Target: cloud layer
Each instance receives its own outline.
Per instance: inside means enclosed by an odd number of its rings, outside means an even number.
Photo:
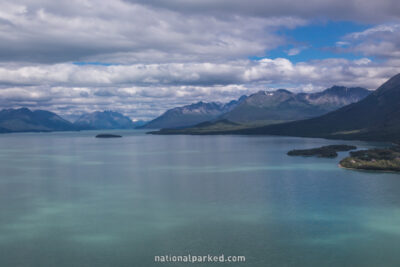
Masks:
[[[240,58],[249,55],[263,55],[266,50],[271,49],[284,42],[284,38],[272,33],[275,29],[283,27],[291,28],[306,23],[303,19],[291,17],[272,17],[268,18],[256,17],[234,16],[212,17],[202,14],[195,14],[189,15],[169,10],[116,0],[112,1],[101,1],[97,0],[85,1],[66,1],[40,1],[33,5],[30,0],[25,3],[0,2],[0,60],[42,63],[50,63],[70,61],[103,61],[117,63],[131,63],[183,61],[213,61]]]
[[[214,100],[227,101],[233,98],[272,86],[288,88],[294,91],[321,90],[336,84],[348,86],[363,86],[370,89],[375,89],[390,76],[399,72],[400,60],[387,61],[385,65],[374,63],[366,58],[358,60],[330,59],[302,62],[295,64],[283,58],[254,61],[247,60],[222,63],[173,63],[142,65],[94,66],[90,65],[80,66],[68,64],[41,65],[14,67],[9,68],[5,66],[0,66],[0,83],[4,84],[4,88],[0,90],[1,103],[2,107],[21,105],[52,109],[65,114],[79,113],[96,109],[112,109],[121,111],[133,117],[138,117],[148,119],[159,114],[168,108],[179,105],[201,100]]]
[[[385,59],[400,58],[400,24],[391,23],[393,24],[384,24],[375,26],[368,29],[364,31],[352,33],[344,37],[342,44],[344,44],[344,48],[342,50],[351,52],[355,53],[359,53],[366,56],[371,56]]]
[[[382,0],[378,1],[372,0],[316,0],[302,1],[282,0],[278,1],[274,0],[249,0],[245,1],[239,0],[232,0],[228,1],[220,0],[171,0],[167,1],[159,0],[126,0],[132,3],[140,3],[152,6],[162,7],[171,10],[178,10],[181,12],[199,14],[207,14],[219,16],[232,14],[262,17],[281,16],[291,16],[312,19],[319,17],[337,20],[354,20],[363,22],[376,23],[400,18],[400,4],[395,0]]]
[[[293,90],[318,90],[337,84],[349,86],[362,86],[373,89],[392,75],[400,72],[400,4],[393,0],[376,0],[276,1],[254,0],[245,1],[199,0],[169,0],[126,1],[79,0],[61,1],[39,0],[35,1],[23,0],[14,1],[6,0],[0,2],[0,108],[24,106],[50,109],[66,116],[94,110],[113,109],[137,118],[149,119],[174,106],[201,100],[215,100],[226,101],[268,87],[284,87]],[[266,57],[270,51],[291,41],[291,37],[281,34],[282,30],[293,29],[324,20],[347,20],[374,25],[362,32],[351,33],[338,40],[337,47],[328,48],[338,53],[338,58],[333,58],[293,63],[289,59],[299,54],[308,44],[286,51],[288,59],[280,58],[271,59]],[[353,60],[339,58],[341,53],[351,53],[359,55],[359,59]],[[250,60],[255,57],[263,58],[259,60]]]

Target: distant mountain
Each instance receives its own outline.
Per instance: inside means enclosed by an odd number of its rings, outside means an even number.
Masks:
[[[133,124],[134,128],[141,128],[143,126],[148,123],[148,121],[142,120],[136,120],[138,121],[133,121]]]
[[[303,99],[311,104],[316,105],[320,105],[326,110],[334,110],[340,107],[348,105],[359,101],[369,95],[372,92],[364,88],[358,87],[352,87],[350,88],[342,86],[334,86],[321,92],[312,93],[306,94],[308,93],[302,93],[298,94],[298,97]]]
[[[167,111],[163,114],[155,119],[144,125],[143,128],[151,129],[164,128],[177,128],[190,126],[215,119],[221,115],[231,110],[235,107],[240,103],[246,99],[246,96],[243,96],[237,100],[230,101],[229,103],[224,103],[214,102],[208,103],[204,102],[200,102],[193,104],[174,108]]]
[[[260,91],[250,96],[230,111],[222,115],[220,119],[226,119],[233,122],[248,124],[267,124],[304,119],[318,116],[352,103],[357,102],[371,93],[365,88],[350,88],[338,86],[334,86],[321,92],[315,93],[305,93],[295,94],[287,90],[281,89],[274,91]]]
[[[317,137],[341,139],[350,139],[369,140],[398,142],[400,139],[400,74],[397,74],[364,99],[359,102],[346,106],[338,110],[316,118],[250,129],[236,131],[235,133],[246,134],[266,134],[311,137]]]
[[[0,127],[0,133],[7,133],[11,132],[11,131],[5,128]]]
[[[54,131],[64,131],[79,130],[73,124],[54,113],[48,111],[42,110],[38,110],[32,111],[27,108],[22,108],[18,109],[5,109],[0,111],[0,133],[13,132],[31,132]]]
[[[135,125],[130,118],[125,116],[120,113],[111,111],[105,111],[101,112],[97,110],[96,112],[88,113],[83,115],[77,119],[74,123],[75,126],[79,128],[88,130],[93,129],[131,129],[135,128]]]

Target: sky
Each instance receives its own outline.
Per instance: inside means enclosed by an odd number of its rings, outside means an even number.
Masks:
[[[114,110],[129,116],[134,120],[154,118],[170,108],[199,101],[227,101],[262,90],[285,88],[294,92],[308,92],[319,91],[334,85],[360,86],[373,90],[393,75],[400,73],[400,2],[396,0],[313,0],[303,1],[281,0],[140,0],[0,0],[0,109],[24,107],[49,110],[71,119],[83,113],[99,110]]]

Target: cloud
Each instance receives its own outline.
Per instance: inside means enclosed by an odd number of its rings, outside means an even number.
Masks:
[[[338,59],[329,59],[295,63],[283,58],[271,59],[266,58],[258,61],[245,60],[222,63],[197,63],[143,64],[108,66],[103,66],[64,64],[21,66],[0,66],[0,83],[4,84],[0,90],[0,105],[4,107],[23,106],[31,106],[48,109],[67,115],[78,114],[86,111],[110,109],[120,111],[137,119],[150,119],[173,107],[202,100],[207,101],[228,101],[243,95],[273,87],[278,88],[287,88],[293,91],[304,91],[321,90],[335,84],[347,86],[361,86],[371,89],[375,89],[388,78],[398,72],[400,68],[400,60],[389,60],[384,63],[375,63],[367,58],[354,60]]]
[[[393,23],[389,24],[384,24],[375,26],[361,32],[357,32],[346,35],[340,43],[344,43],[347,45],[337,51],[344,52],[357,53],[361,54],[365,56],[370,56],[382,58],[386,59],[393,58],[400,58],[400,24]]]
[[[304,50],[308,48],[306,47],[295,47],[290,49],[286,51],[285,51],[288,56],[294,56],[299,54]]]
[[[133,119],[151,119],[163,113],[166,109],[187,104],[196,101],[215,101],[215,99],[222,101],[229,101],[244,94],[248,94],[250,90],[244,86],[240,85],[228,85],[224,86],[170,86],[166,87],[160,86],[150,87],[124,87],[118,88],[112,87],[102,88],[100,91],[90,87],[48,87],[38,86],[14,87],[4,88],[0,90],[0,105],[5,108],[19,107],[24,106],[31,107],[35,109],[44,109],[53,111],[69,118],[76,118],[81,114],[85,112],[90,112],[94,110],[113,110],[121,112],[129,116]]]
[[[233,14],[263,17],[280,16],[294,16],[307,19],[321,17],[336,20],[346,20],[366,22],[378,22],[399,19],[400,15],[400,3],[396,0],[383,0],[379,1],[373,0],[318,0],[304,1],[282,0],[278,1],[274,0],[246,0],[248,1],[236,0],[225,1],[223,0],[171,0],[167,1],[159,0],[125,0],[131,3],[140,3],[152,6],[160,7],[171,10],[176,10],[186,13],[205,14],[203,13],[213,14],[217,16]]]
[[[350,43],[349,42],[341,41],[337,41],[336,44],[337,47],[344,47],[350,45]]]
[[[245,58],[250,55],[264,55],[265,51],[276,47],[284,42],[284,38],[274,33],[277,28],[285,27],[292,28],[307,23],[302,19],[291,17],[254,17],[234,15],[219,17],[211,17],[207,14],[188,14],[147,5],[116,0],[112,1],[89,0],[85,1],[71,0],[73,1],[57,1],[57,5],[52,1],[19,1],[15,2],[7,1],[0,2],[0,53],[0,61],[13,61],[43,63],[49,63],[79,61],[105,61],[111,63],[127,63],[173,61],[212,61],[241,58]]]
[[[296,91],[310,91],[338,84],[349,86],[363,86],[373,89],[392,75],[399,72],[400,63],[399,22],[400,6],[398,0],[324,0],[299,1],[285,0],[239,0],[168,0],[115,0],[111,1],[93,0],[36,0],[2,0],[0,4],[0,104],[1,108],[25,106],[52,110],[68,116],[88,111],[110,109],[120,111],[135,118],[149,119],[172,107],[201,100],[210,101],[216,100],[225,101],[269,87],[284,87]],[[279,58],[254,61],[248,58],[263,57],[270,51],[288,43],[300,44],[284,34],[285,30],[303,26],[315,20],[348,20],[370,24],[381,23],[363,32],[349,34],[336,42],[336,51],[362,54],[363,58],[355,60],[335,58],[294,63],[287,59]],[[298,55],[305,47],[295,47],[286,52],[289,56]],[[373,62],[369,57],[381,57],[381,61]]]
[[[42,0],[38,1],[21,0],[15,1],[5,0],[0,2],[0,61],[13,61],[43,63],[49,63],[79,61],[104,61],[114,63],[149,63],[193,61],[220,61],[264,55],[265,51],[275,48],[285,42],[285,37],[274,32],[278,29],[298,27],[316,18],[347,19],[369,22],[375,21],[398,20],[400,16],[400,4],[394,0],[356,0],[294,1],[288,0],[276,1],[254,0],[244,1],[234,0],[230,1],[216,0],[179,0],[163,1],[159,0],[133,1],[115,0],[111,1],[91,0],[81,1],[77,0],[61,1]]]
[[[316,61],[293,63],[287,59],[282,58],[272,59],[265,58],[257,61],[245,60],[233,61],[222,63],[175,63],[98,66],[88,65],[79,66],[72,64],[35,65],[16,67],[0,66],[0,84],[20,86],[24,85],[39,86],[45,84],[51,87],[61,86],[66,87],[90,87],[94,88],[105,87],[129,87],[133,85],[143,88],[157,86],[210,86],[240,84],[267,83],[288,83],[299,84],[311,82],[328,86],[336,82],[363,86],[373,89],[381,80],[372,80],[380,77],[385,78],[397,72],[399,66],[397,61],[392,61],[385,65],[374,63],[367,58],[354,60],[336,59],[314,60]],[[110,92],[100,89],[96,89],[96,96],[112,96]]]

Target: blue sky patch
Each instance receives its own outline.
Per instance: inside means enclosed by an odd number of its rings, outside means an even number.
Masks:
[[[287,39],[287,44],[270,51],[267,51],[265,57],[249,57],[253,60],[258,60],[264,58],[289,58],[293,63],[305,61],[339,57],[352,60],[362,58],[360,55],[349,53],[342,53],[338,54],[335,50],[336,43],[342,39],[342,37],[350,33],[364,31],[372,25],[353,23],[355,22],[341,21],[339,22],[329,21],[321,23],[321,21],[315,21],[310,24],[293,29],[289,29],[279,30],[277,33]]]
[[[118,64],[113,63],[97,62],[73,62],[74,65],[82,66],[87,65],[105,66],[118,65]]]

